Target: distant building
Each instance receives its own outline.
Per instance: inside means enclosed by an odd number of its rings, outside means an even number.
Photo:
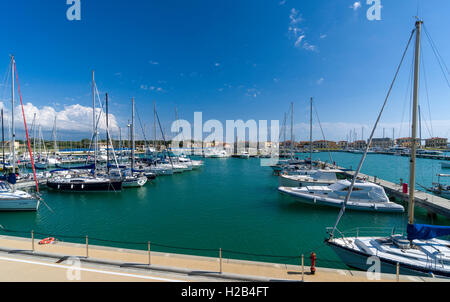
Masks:
[[[336,148],[337,145],[336,142],[332,141],[323,140],[313,141],[313,147],[317,149],[327,149]]]
[[[346,141],[339,141],[337,144],[337,146],[341,149],[347,149],[348,147],[348,142]]]
[[[448,139],[446,138],[433,137],[435,138],[430,138],[425,140],[425,147],[430,148],[440,148],[444,149],[447,147]]]
[[[397,145],[403,147],[410,148],[412,144],[412,138],[410,137],[406,137],[404,138],[400,138],[396,139],[396,141]],[[420,145],[419,140],[416,140],[416,146],[419,147]]]
[[[391,138],[373,138],[372,141],[371,147],[374,148],[382,148],[384,149],[389,148],[393,146],[393,142]]]
[[[365,149],[367,145],[367,142],[363,140],[359,140],[349,144],[350,147],[356,149]]]

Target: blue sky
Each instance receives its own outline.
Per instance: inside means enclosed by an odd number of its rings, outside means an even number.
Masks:
[[[130,117],[130,97],[135,97],[137,110],[150,135],[153,122],[152,106],[155,100],[164,126],[169,129],[177,106],[180,118],[192,120],[194,111],[202,111],[204,119],[281,120],[293,101],[296,140],[308,140],[309,109],[307,105],[310,97],[314,97],[327,138],[336,140],[344,139],[352,128],[361,136],[361,127],[365,126],[365,139],[376,117],[412,29],[419,5],[419,13],[446,63],[450,65],[450,42],[448,38],[450,2],[445,0],[382,0],[381,22],[366,19],[367,1],[329,0],[304,1],[298,0],[242,0],[190,1],[176,0],[152,1],[130,0],[126,1],[112,0],[81,1],[81,21],[67,21],[65,0],[34,1],[28,0],[2,1],[0,13],[0,59],[0,76],[7,71],[10,53],[15,54],[24,100],[40,110],[48,106],[74,123],[62,123],[61,135],[79,130],[74,124],[81,123],[90,130],[90,120],[81,118],[73,113],[79,108],[91,106],[91,70],[95,69],[98,88],[101,93],[109,92],[111,102],[110,111],[115,117],[119,126],[124,127]],[[426,38],[423,38],[423,52],[429,99],[425,89],[421,90],[422,115],[424,119],[423,136],[450,136],[450,120],[448,116],[450,92]],[[410,51],[377,134],[382,136],[382,128],[386,128],[386,135],[391,136],[393,126],[403,136],[408,134],[408,125],[398,125],[409,121],[407,86],[411,63]],[[9,91],[0,88],[1,97],[8,108]],[[322,138],[316,125],[314,132],[315,138]]]

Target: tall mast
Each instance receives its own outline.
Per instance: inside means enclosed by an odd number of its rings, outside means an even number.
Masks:
[[[286,124],[287,118],[287,114],[286,112],[284,116],[283,133],[283,151],[285,157],[286,155]]]
[[[5,154],[4,143],[5,145],[4,136],[4,116],[3,107],[1,110],[1,115],[2,131],[2,152],[3,160],[2,158],[3,166],[3,171],[5,171]]]
[[[92,103],[93,114],[92,133],[93,133],[92,138],[92,143],[94,147],[94,171],[94,176],[96,173],[96,147],[95,143],[96,135],[96,129],[95,125],[96,120],[95,105],[95,72],[96,71],[92,70],[92,98],[93,96]]]
[[[312,154],[313,150],[312,141],[312,111],[313,99],[311,96],[310,103],[310,169],[312,169]]]
[[[409,216],[408,223],[413,225],[414,221],[414,207],[415,179],[416,157],[417,123],[418,100],[419,92],[419,79],[420,57],[420,48],[421,26],[424,21],[417,20],[416,23],[416,35],[415,58],[414,83],[413,102],[412,132],[411,149],[410,172],[410,177],[409,208]]]
[[[392,135],[392,147],[396,146],[395,145],[395,128],[391,129],[393,130]]]
[[[15,90],[14,85],[14,67],[15,63],[14,56],[11,56],[11,65],[12,83],[11,87],[12,95],[12,106],[11,111],[12,109],[11,120],[12,137],[12,141],[11,145],[12,147],[13,163],[13,167],[12,171],[14,175],[16,172],[16,163],[15,144],[15,133],[14,116],[15,98],[14,100],[15,95],[14,94]]]
[[[123,151],[122,144],[121,128],[119,126],[119,140],[120,156],[120,162],[122,162]]]
[[[156,143],[157,137],[156,122],[156,104],[154,101],[154,146],[153,146],[156,152]]]
[[[54,138],[54,153],[56,159],[57,152],[57,148],[56,133],[56,117],[55,115],[54,124],[54,132],[53,130],[54,134],[53,132]]]
[[[419,143],[420,149],[422,146],[422,124],[421,113],[421,109],[420,105],[418,105],[419,121],[419,138],[420,138]]]
[[[34,157],[36,157],[36,127],[35,123],[36,113],[34,113],[33,124],[33,149]]]
[[[106,105],[105,103],[106,109],[106,128],[107,146],[107,151],[106,149],[107,157],[107,164],[106,162],[107,168],[108,173],[109,171],[109,127],[108,110],[108,93],[106,93],[106,101],[105,99]]]
[[[293,102],[291,102],[291,159],[293,159],[293,116],[294,106]]]
[[[134,159],[135,153],[135,139],[134,134],[135,136],[134,125],[134,112],[135,108],[134,98],[132,98],[132,114],[131,133],[132,147],[131,154],[131,168],[133,171],[135,164],[135,157]]]

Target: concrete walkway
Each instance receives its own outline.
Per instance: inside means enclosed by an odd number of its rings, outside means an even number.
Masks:
[[[222,259],[222,273],[220,273],[220,260],[215,258],[151,252],[150,264],[148,251],[133,250],[96,246],[89,246],[87,258],[85,245],[61,242],[51,245],[38,245],[39,240],[35,239],[33,253],[31,239],[5,236],[0,236],[0,281],[78,281],[76,277],[80,275],[81,281],[153,281],[157,282],[202,281],[302,281],[301,266]],[[309,268],[305,267],[304,282],[368,282],[365,272],[318,268],[315,275],[308,275]],[[400,276],[400,281],[439,281],[434,279],[406,276]],[[380,281],[396,282],[396,276],[383,274]],[[79,266],[73,266],[73,259],[79,259]]]

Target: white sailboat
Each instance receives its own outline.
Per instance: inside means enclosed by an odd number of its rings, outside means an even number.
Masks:
[[[12,176],[13,181],[11,185],[4,181],[0,181],[0,211],[37,211],[39,207],[41,199],[38,195],[32,195],[26,192],[15,189],[16,173],[16,163],[17,165],[15,150],[15,130],[14,119],[15,97],[15,88],[14,77],[16,70],[16,68],[14,56],[11,56],[11,85],[12,107],[11,121],[12,139],[11,143],[13,156],[12,167]],[[28,147],[30,158],[32,162],[33,174],[35,174],[32,154],[32,150]],[[28,144],[28,131],[26,126],[25,113],[24,115],[24,122]],[[36,187],[37,193],[39,193],[39,188],[36,180]],[[22,101],[19,88],[19,96],[22,105]],[[3,122],[3,109],[2,111],[2,124]]]
[[[374,257],[379,261],[382,273],[395,273],[398,266],[400,274],[450,277],[450,241],[437,239],[437,238],[450,235],[450,227],[415,224],[414,219],[414,207],[416,151],[417,145],[413,142],[411,149],[409,204],[407,232],[406,238],[403,234],[392,234],[386,237],[367,237],[351,236],[347,237],[345,233],[340,232],[337,228],[340,219],[345,211],[346,203],[344,203],[335,225],[329,233],[329,238],[325,241],[348,266],[363,270],[367,270],[373,263],[367,259]],[[413,107],[412,126],[412,142],[417,141],[417,119],[420,52],[420,36],[423,22],[418,20],[409,41],[411,42],[414,32],[416,36]],[[370,140],[371,141],[375,130],[381,116],[382,110],[374,127]],[[359,171],[365,156],[365,153],[356,174],[355,178]],[[350,188],[346,201],[352,193]],[[386,104],[386,99],[383,110]]]

